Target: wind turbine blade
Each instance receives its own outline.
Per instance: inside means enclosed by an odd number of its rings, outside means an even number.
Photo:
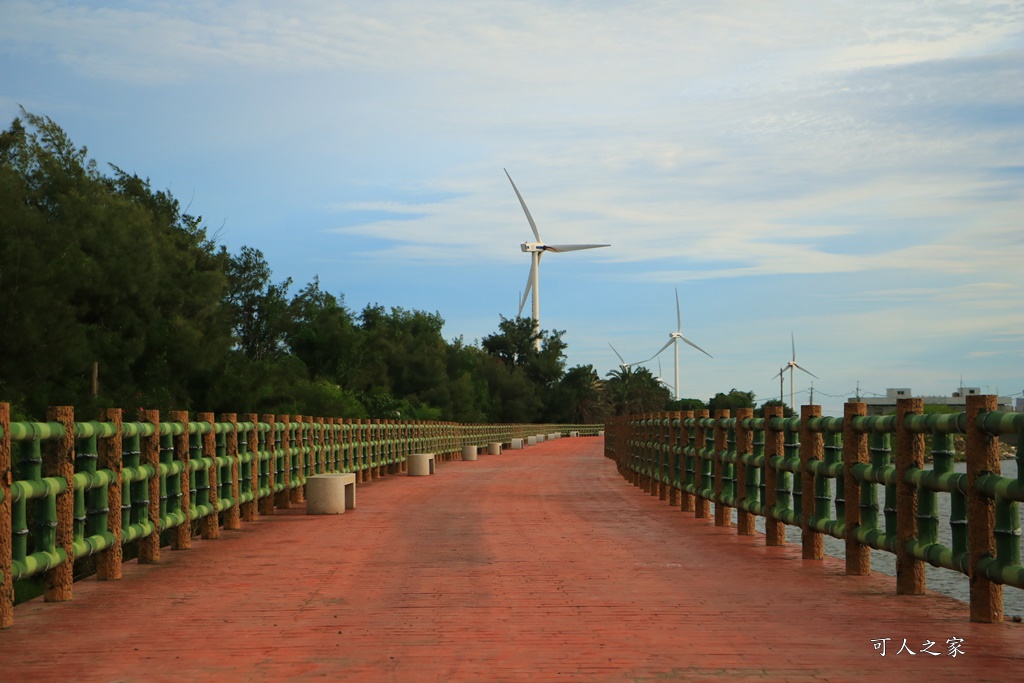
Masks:
[[[545,251],[564,252],[596,248],[612,246],[608,244],[569,244],[567,245],[544,245]]]
[[[820,379],[820,378],[815,375],[808,370],[799,365],[800,364],[793,363],[794,366],[815,378]]]
[[[792,360],[795,364],[795,338],[792,331],[791,330],[791,334],[792,356]]]
[[[782,368],[776,375],[771,378],[773,379],[778,378],[784,376],[784,373],[786,368]]]
[[[713,358],[713,356],[680,334],[679,338],[689,345],[696,349],[700,351],[709,357]]]
[[[506,175],[510,181],[518,199],[522,207],[537,241],[538,242],[543,242],[540,236],[534,220],[524,200],[515,184],[508,173],[504,168]]]
[[[676,305],[677,313],[677,332],[681,332],[681,318],[679,300],[678,294],[678,290],[676,287],[675,292]]]
[[[614,347],[609,342],[609,345],[615,354],[619,359],[621,364],[623,367],[627,367],[627,365],[624,359]]]
[[[673,345],[671,343],[677,340],[671,339],[667,341],[663,347],[658,349],[656,353],[645,360],[638,360],[629,365],[638,366],[643,362],[647,362],[648,360],[652,360],[658,356],[663,354],[661,352]]]
[[[534,271],[536,262],[531,258],[531,266],[526,287],[520,305],[517,317],[521,317],[523,309],[533,287],[534,275]]]

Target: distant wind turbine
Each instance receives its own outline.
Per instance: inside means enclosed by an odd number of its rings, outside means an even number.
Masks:
[[[674,396],[674,400],[679,400],[679,363],[678,342],[681,340],[687,344],[700,351],[709,357],[714,358],[709,353],[685,337],[681,333],[681,317],[679,303],[678,291],[677,288],[675,292],[677,315],[677,327],[676,331],[670,333],[670,340],[650,358],[641,362],[647,362],[655,358],[671,345],[674,345],[675,376],[675,382],[673,390]]]
[[[549,245],[544,243],[540,236],[534,220],[522,196],[506,170],[504,170],[523,209],[536,240],[535,242],[524,242],[520,245],[522,251],[531,255],[531,267],[526,288],[521,301],[518,315],[521,316],[527,299],[532,292],[532,317],[534,321],[535,330],[539,332],[540,328],[539,313],[539,266],[541,255],[547,251],[558,253],[563,252],[611,246],[607,244],[579,244]],[[539,338],[536,342],[538,350],[540,346]]]
[[[779,374],[774,377],[780,377],[780,387],[784,373],[788,368],[790,375],[790,380],[791,398],[790,407],[796,415],[794,400],[794,369],[799,369],[817,379],[821,379],[808,370],[796,363],[795,348],[795,337],[791,331],[792,358],[790,362],[780,370]]]

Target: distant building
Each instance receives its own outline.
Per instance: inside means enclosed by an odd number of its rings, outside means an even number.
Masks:
[[[868,415],[881,415],[895,411],[898,399],[915,398],[910,388],[887,388],[885,397],[860,397],[860,401],[866,404]],[[952,392],[951,396],[916,396],[922,399],[926,405],[945,405],[961,410],[966,410],[966,397],[983,393],[981,389],[976,387],[962,387]],[[1016,408],[1011,397],[998,397],[998,410],[1008,412],[1021,411],[1024,406],[1024,400],[1018,399]],[[859,400],[850,397],[850,401]]]

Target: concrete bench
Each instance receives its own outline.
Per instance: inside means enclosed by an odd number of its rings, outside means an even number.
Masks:
[[[515,438],[510,440],[510,449],[515,450],[524,449],[524,439],[519,438]]]
[[[538,442],[538,437],[535,435],[531,435],[527,437],[527,445],[529,446],[533,446],[537,444]]]
[[[315,475],[307,478],[305,486],[306,506],[306,514],[314,515],[331,514],[342,514],[347,509],[354,509],[356,505],[356,475],[352,473],[328,473]]]
[[[547,435],[547,439],[550,440],[555,440],[559,438],[560,438],[560,433],[552,433]]]
[[[465,445],[462,449],[462,461],[476,461],[478,458],[478,447],[474,445]]]
[[[571,431],[570,430],[569,437],[571,438],[578,437],[580,436],[580,432],[575,430]]]
[[[490,455],[496,455],[501,454],[502,450],[502,444],[499,442],[489,442],[487,448],[487,453]]]
[[[410,454],[407,460],[409,476],[426,476],[435,474],[435,454],[431,453],[421,453],[417,454]]]

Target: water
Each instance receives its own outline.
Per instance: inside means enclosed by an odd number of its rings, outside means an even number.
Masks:
[[[940,593],[964,602],[969,602],[969,581],[967,576],[958,572],[926,564],[926,586],[928,590]],[[1024,616],[1024,590],[1009,586],[1003,586],[1003,606],[1004,616]],[[950,495],[939,493],[937,497],[939,513],[939,542],[949,548],[952,544],[949,521],[950,509]],[[896,577],[896,559],[893,553],[871,549],[871,570]],[[845,542],[824,534],[823,540],[825,552],[834,557],[845,559]],[[801,530],[797,527],[785,525],[787,543],[797,545],[801,544]],[[1013,478],[1017,477],[1017,464],[1015,460],[1003,460],[1001,476]],[[764,534],[764,518],[759,516],[754,519],[757,530]],[[878,486],[878,499],[880,508],[884,500],[884,486]],[[954,467],[956,472],[966,472],[966,463],[957,462]],[[1024,529],[1024,505],[1020,505],[1022,527]],[[878,523],[884,527],[883,517],[880,510]],[[736,522],[736,511],[733,509],[733,521]],[[835,484],[833,480],[832,492],[835,496]],[[895,593],[895,579],[893,579],[893,590]]]

